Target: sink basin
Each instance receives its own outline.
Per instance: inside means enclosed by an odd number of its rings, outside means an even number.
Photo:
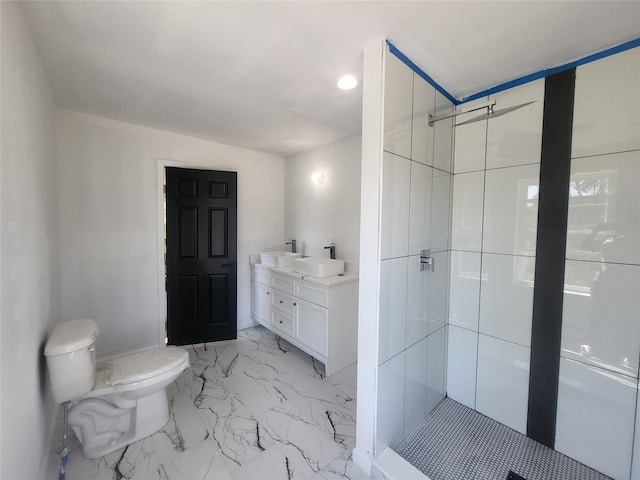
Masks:
[[[307,257],[303,258],[297,258],[293,260],[294,271],[308,275],[318,277],[326,277],[344,273],[344,261],[340,260],[331,259],[323,257]]]
[[[293,260],[296,258],[300,258],[301,254],[282,251],[269,251],[267,252],[260,253],[260,259],[262,264],[263,264],[280,268],[293,267]]]

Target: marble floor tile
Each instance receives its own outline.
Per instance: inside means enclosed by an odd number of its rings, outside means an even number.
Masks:
[[[167,389],[170,411],[170,420],[159,432],[99,459],[90,460],[83,457],[81,447],[70,428],[67,443],[69,451],[66,480],[132,479],[189,480],[209,479],[224,480],[312,479],[317,480],[352,479],[359,480],[370,478],[351,461],[351,453],[355,445],[356,393],[356,366],[352,366],[327,378],[322,364],[265,329],[256,326],[239,332],[237,340],[188,347],[191,366]],[[62,447],[62,416],[60,412],[49,469],[50,479],[57,479]]]

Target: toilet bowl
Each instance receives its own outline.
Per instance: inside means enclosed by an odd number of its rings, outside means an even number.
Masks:
[[[100,457],[148,436],[159,430],[167,423],[169,416],[166,388],[189,366],[188,351],[178,347],[162,347],[109,360],[104,367],[96,371],[94,346],[97,335],[97,326],[93,320],[81,319],[61,323],[54,329],[45,348],[45,352],[54,400],[59,403],[69,402],[68,421],[82,445],[84,456],[88,458]]]

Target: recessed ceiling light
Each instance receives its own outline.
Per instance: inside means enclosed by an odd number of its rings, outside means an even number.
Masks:
[[[350,75],[345,75],[341,77],[340,77],[337,83],[337,86],[341,89],[345,90],[349,90],[355,88],[358,84],[357,80],[354,76]]]

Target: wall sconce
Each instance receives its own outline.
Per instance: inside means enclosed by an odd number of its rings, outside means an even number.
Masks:
[[[325,180],[325,177],[323,173],[319,172],[316,172],[311,175],[311,179],[314,183],[319,184],[323,184]]]

